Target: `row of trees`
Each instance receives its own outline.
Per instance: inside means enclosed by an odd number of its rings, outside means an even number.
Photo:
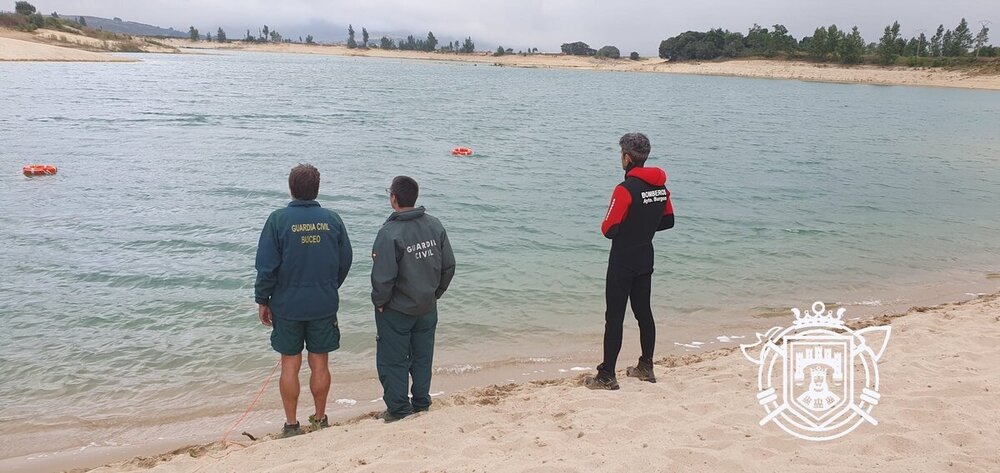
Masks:
[[[596,50],[592,49],[586,42],[579,41],[571,43],[565,43],[561,45],[561,51],[563,54],[580,56],[592,56],[602,58],[608,58],[617,59],[621,57],[620,51],[617,47],[608,45]],[[635,60],[639,60],[639,53],[634,51],[630,55],[630,59]]]
[[[265,24],[258,32],[257,36],[254,36],[249,29],[246,31],[246,35],[244,39],[245,42],[249,42],[266,43],[271,42],[275,43],[290,42],[292,41],[289,39],[285,39],[278,31],[271,28]]]
[[[720,29],[712,29],[705,32],[689,31],[662,41],[659,47],[659,57],[675,61],[697,59],[704,60],[753,56],[774,57],[780,55],[791,57],[802,55],[817,61],[837,61],[847,64],[857,64],[869,59],[887,65],[896,63],[900,57],[918,58],[922,57],[949,58],[972,56],[1000,57],[1000,48],[987,45],[989,38],[988,22],[984,22],[978,33],[974,35],[965,18],[953,29],[945,29],[943,24],[939,25],[934,35],[928,39],[923,31],[908,40],[901,36],[899,22],[888,25],[877,43],[866,43],[856,25],[848,32],[834,25],[817,27],[812,35],[796,40],[782,24],[776,24],[770,29],[754,24],[746,34]],[[347,43],[348,48],[367,48],[371,45],[384,49],[427,51],[438,50],[439,42],[431,31],[425,39],[417,39],[412,35],[397,41],[384,35],[376,46],[372,43],[367,29],[363,27],[359,44],[353,26],[349,24]],[[596,50],[579,41],[561,44],[561,52],[570,55],[621,58],[619,48],[609,45]],[[36,8],[26,0],[15,1],[15,13],[27,19],[18,20],[27,28],[44,28],[48,21],[58,22],[58,14],[53,13],[50,20],[37,13]],[[264,43],[271,42],[292,42],[264,24],[255,37],[248,28],[244,41]],[[468,36],[464,42],[455,41],[439,46],[442,52],[471,53],[475,51],[475,43]],[[208,41],[228,42],[225,31],[219,27],[213,40],[211,33],[206,33],[204,39]],[[197,28],[191,26],[188,33],[192,42],[203,39]],[[500,46],[494,55],[512,54],[514,50]],[[80,17],[70,21],[86,28],[86,19]],[[305,39],[299,38],[299,42],[314,44],[313,35],[307,35]],[[630,59],[639,59],[638,52],[631,52]]]
[[[779,24],[773,25],[773,29],[768,29],[756,24],[749,29],[747,34],[720,29],[712,29],[706,32],[689,31],[662,41],[659,47],[659,57],[676,61],[696,59],[705,60],[753,56],[774,57],[782,53],[790,55],[808,46],[809,38],[799,41],[789,34],[787,28]],[[850,41],[846,41],[847,35],[833,27],[834,34],[829,37],[836,39],[828,42],[824,28],[822,33],[817,28],[817,40],[811,44],[825,51],[837,52],[841,50],[848,57],[860,57],[866,45],[855,27],[851,32]],[[855,51],[859,44],[861,51]]]
[[[245,42],[264,43],[272,42],[277,43],[290,43],[295,41],[290,38],[286,38],[276,31],[263,24],[263,28],[259,29],[257,35],[253,34],[250,29],[247,29],[246,34],[241,40]],[[203,38],[198,29],[192,26],[189,27],[188,36],[191,41],[198,41],[202,40],[210,42],[214,41],[221,43],[230,42],[224,28],[218,27],[214,38],[211,33],[206,33]],[[299,37],[297,42],[308,44],[315,44],[314,37],[308,34],[305,38]]]
[[[502,46],[498,46],[497,50],[492,54],[495,56],[499,56],[515,54],[514,50],[511,48],[505,48]],[[524,56],[525,55],[539,54],[538,48],[529,48],[526,50],[517,50],[516,54]]]
[[[430,30],[425,39],[418,39],[412,35],[408,35],[405,39],[396,40],[387,36],[381,37],[377,45],[373,43],[372,46],[376,46],[381,49],[392,50],[403,50],[432,52],[438,49],[442,52],[471,53],[475,52],[475,44],[471,37],[467,37],[463,42],[455,41],[439,46],[439,41]],[[349,25],[348,32],[347,47],[352,49],[357,48],[367,49],[369,45],[369,34],[366,28],[362,27],[362,42],[358,44],[353,26]]]
[[[389,50],[402,50],[431,52],[438,50],[442,52],[465,53],[474,53],[475,45],[471,37],[467,37],[462,43],[457,40],[439,46],[439,41],[430,30],[425,39],[418,39],[412,35],[408,35],[405,39],[396,40],[387,36],[382,36],[376,46],[372,41],[371,46]],[[360,44],[357,42],[353,26],[349,25],[348,32],[347,47],[352,49],[357,48],[367,49],[369,45],[369,34],[366,28],[362,27],[362,40]]]
[[[245,42],[262,43],[292,43],[294,40],[290,38],[285,38],[282,34],[266,25],[263,26],[255,36],[250,29],[246,29],[246,34],[241,40]],[[197,28],[189,26],[188,36],[191,41],[198,41],[202,40],[212,42],[226,43],[230,40],[222,27],[217,28],[214,38],[210,32],[202,36]],[[307,35],[305,39],[299,36],[298,43],[314,44],[314,40],[312,35]]]
[[[954,30],[945,30],[944,25],[939,25],[934,35],[928,40],[924,32],[907,40],[901,37],[899,23],[895,22],[891,25],[885,27],[883,35],[875,48],[880,63],[887,64],[893,64],[899,56],[908,57],[960,57],[970,55],[977,57],[983,56],[998,56],[997,48],[987,45],[989,37],[989,29],[985,21],[980,30],[974,37],[968,22],[963,18]]]
[[[676,61],[696,59],[703,60],[755,56],[772,57],[783,55],[791,57],[803,55],[818,61],[837,61],[847,64],[862,63],[867,55],[881,64],[894,64],[900,56],[909,57],[932,57],[997,56],[998,48],[987,46],[989,29],[985,24],[975,37],[964,17],[954,30],[945,30],[943,25],[939,26],[935,35],[929,41],[923,33],[908,40],[901,37],[899,23],[895,22],[885,28],[883,35],[878,43],[866,43],[856,25],[849,31],[841,30],[835,25],[817,28],[812,35],[796,40],[783,25],[775,24],[770,30],[756,24],[748,30],[747,34],[720,29],[713,29],[706,32],[689,31],[662,41],[659,48],[659,57]]]
[[[417,39],[412,35],[408,35],[406,39],[401,39],[397,42],[391,38],[383,36],[380,41],[379,47],[382,49],[396,50],[421,51],[431,52],[436,50],[438,46],[438,41],[432,32],[428,32],[426,39]],[[467,38],[466,43],[470,50],[474,50],[474,43],[472,43],[471,38]],[[450,48],[454,48],[454,43],[449,43]],[[349,42],[347,47],[351,47]]]

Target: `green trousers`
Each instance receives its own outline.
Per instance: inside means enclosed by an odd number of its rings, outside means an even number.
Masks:
[[[431,380],[435,333],[438,316],[436,308],[426,314],[418,316],[409,315],[386,308],[383,313],[376,311],[375,316],[377,331],[377,349],[376,360],[379,379],[384,391],[383,399],[391,416],[400,418],[430,407],[431,401],[429,393]],[[407,394],[410,376],[412,379],[412,404]]]

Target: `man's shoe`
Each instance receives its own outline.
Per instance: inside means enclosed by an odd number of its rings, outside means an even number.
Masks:
[[[317,420],[315,414],[309,416],[309,420],[312,431],[323,429],[329,427],[328,416],[324,415],[321,419]]]
[[[427,407],[414,407],[413,409],[414,413],[418,413],[425,412],[429,411],[430,407],[429,406]]]
[[[627,368],[626,373],[628,377],[638,378],[639,380],[652,383],[656,383],[656,380],[652,364],[646,364],[641,362],[636,366]]]
[[[376,415],[376,419],[382,420],[386,423],[390,423],[402,420],[406,416],[398,417],[392,414],[387,410]]]
[[[286,438],[295,436],[299,435],[303,433],[299,421],[294,424],[289,424],[285,423],[282,430],[280,438]]]
[[[593,390],[618,390],[620,387],[617,381],[613,376],[608,376],[600,373],[595,376],[589,376],[584,379],[583,384],[586,387]]]

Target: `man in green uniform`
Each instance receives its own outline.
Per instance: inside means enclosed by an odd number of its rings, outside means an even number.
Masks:
[[[259,306],[259,317],[262,324],[273,328],[270,336],[273,349],[281,354],[280,392],[286,417],[282,435],[289,436],[301,433],[296,413],[300,389],[299,378],[303,346],[308,352],[308,363],[311,371],[310,388],[314,399],[315,413],[309,418],[315,429],[329,426],[325,411],[330,385],[328,353],[339,348],[340,334],[337,319],[339,304],[338,290],[345,280],[352,264],[352,248],[342,220],[334,211],[321,208],[316,199],[320,182],[320,172],[312,165],[300,165],[290,170],[289,187],[293,201],[285,207],[271,213],[261,233],[256,258],[255,299]]]
[[[414,207],[418,196],[418,185],[413,179],[405,176],[396,176],[387,192],[394,211],[379,231],[373,247],[372,294],[377,330],[377,370],[384,392],[383,399],[388,409],[379,416],[387,422],[398,420],[414,413],[428,410],[431,404],[430,389],[435,331],[438,318],[437,301],[447,289],[454,275],[455,261],[445,230],[438,219],[426,214],[424,207]],[[412,375],[412,402],[407,395],[407,388]]]

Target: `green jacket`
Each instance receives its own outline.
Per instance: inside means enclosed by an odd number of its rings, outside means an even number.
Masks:
[[[383,225],[379,231],[373,247],[372,292],[372,301],[376,307],[384,307],[410,315],[423,315],[435,308],[436,302],[446,291],[454,275],[455,259],[445,231],[439,220],[425,213],[424,206],[403,212],[394,212]]]
[[[274,211],[267,220],[261,233],[256,256],[255,300],[259,304],[269,305],[274,317],[286,320],[307,321],[336,316],[339,308],[339,288],[346,278],[352,264],[352,249],[345,227],[339,215],[331,210],[324,209],[315,201],[295,200],[285,208]]]

